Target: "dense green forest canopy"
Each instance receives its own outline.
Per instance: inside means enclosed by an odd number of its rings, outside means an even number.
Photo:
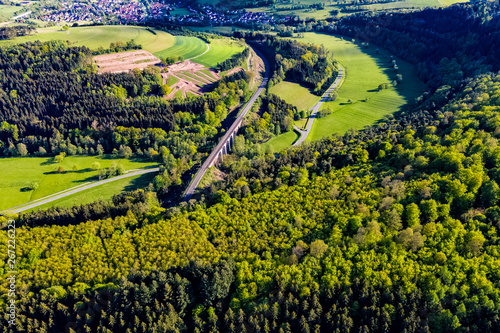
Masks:
[[[393,45],[402,57],[411,60],[411,49],[428,36],[432,53],[420,52],[413,62],[425,64],[435,83],[432,93],[422,97],[415,109],[402,112],[366,129],[288,149],[277,155],[261,151],[257,146],[236,138],[234,151],[219,165],[220,179],[207,187],[200,200],[167,209],[161,208],[151,192],[137,192],[114,198],[115,209],[101,204],[15,217],[25,225],[17,229],[18,285],[16,326],[6,326],[6,332],[79,332],[495,332],[500,331],[500,145],[500,75],[497,67],[499,38],[494,30],[499,18],[472,6],[455,7],[404,14],[382,29],[379,44]],[[202,103],[200,112],[176,111],[174,127],[192,126],[197,116],[214,126],[221,118],[212,115],[219,99],[212,105]],[[269,113],[261,118],[275,125],[295,112],[279,98],[269,96],[261,102]],[[371,21],[373,17],[355,16],[339,23],[337,32],[355,33],[355,25]],[[155,185],[176,181],[177,173],[172,174],[170,151],[162,174]],[[13,122],[4,122],[1,133],[9,140],[22,133]],[[470,45],[478,45],[475,63],[462,45],[468,37]],[[248,83],[242,76],[221,83],[221,87]],[[491,48],[481,48],[476,42],[487,32]],[[133,130],[120,127],[121,138],[132,138]],[[0,288],[2,307],[6,301],[7,281]],[[85,51],[64,58],[85,61]],[[0,276],[6,276],[6,255],[0,265]],[[7,231],[0,232],[0,243],[7,245]],[[465,27],[449,27],[461,18]],[[462,77],[450,77],[452,68]],[[68,69],[65,75],[78,75]]]

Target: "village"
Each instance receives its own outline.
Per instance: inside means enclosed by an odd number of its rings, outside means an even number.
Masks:
[[[81,22],[92,22],[101,23],[108,22],[113,19],[118,19],[121,23],[142,22],[149,20],[160,20],[183,25],[210,25],[214,26],[229,25],[267,24],[273,25],[279,22],[274,16],[266,13],[252,12],[248,12],[244,10],[234,10],[230,11],[218,10],[211,6],[207,5],[194,8],[187,6],[187,14],[180,15],[175,13],[176,9],[181,8],[184,5],[180,2],[176,4],[169,4],[157,2],[152,2],[147,7],[141,2],[135,1],[113,0],[100,0],[96,2],[75,2],[71,3],[65,2],[61,3],[62,7],[57,10],[52,10],[45,8],[39,18],[44,21],[57,23],[62,22],[70,23]]]

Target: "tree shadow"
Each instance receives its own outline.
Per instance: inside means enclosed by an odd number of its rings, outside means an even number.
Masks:
[[[56,171],[58,170],[44,172],[44,174],[48,175],[53,174],[60,174],[75,173],[80,174],[90,172],[94,170],[90,168],[86,168],[74,171],[76,170],[63,170],[62,172]]]
[[[133,179],[132,180],[126,187],[125,185],[124,191],[133,191],[141,188],[145,188],[149,186],[150,182],[151,184],[158,173],[147,173]]]
[[[88,182],[97,181],[99,178],[99,176],[97,176],[93,175],[95,176],[90,176],[86,178],[77,180],[73,180],[72,183],[84,183]]]

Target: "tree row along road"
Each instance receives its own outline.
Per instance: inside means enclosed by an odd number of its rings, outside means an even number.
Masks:
[[[158,168],[142,169],[135,171],[130,171],[126,174],[115,177],[112,178],[94,182],[84,186],[78,186],[78,188],[73,189],[60,194],[53,195],[40,199],[35,202],[20,206],[5,210],[5,212],[14,213],[19,213],[42,205],[77,193],[86,190],[108,183],[125,178],[137,176],[149,173],[158,172],[160,168],[156,167]]]
[[[213,163],[218,156],[219,153],[224,146],[229,143],[231,136],[239,127],[243,119],[266,87],[269,79],[269,66],[264,55],[254,49],[255,53],[261,57],[264,62],[265,70],[261,84],[257,90],[228,130],[209,156],[205,161],[184,193],[184,200],[188,201],[194,193],[205,173]]]
[[[329,96],[333,90],[337,87],[343,75],[343,71],[341,66],[339,64],[339,70],[337,78],[334,82],[322,96],[319,102],[312,108],[312,112],[308,122],[307,123],[307,127],[304,131],[297,128],[302,136],[294,144],[295,146],[300,144],[305,141],[311,130],[313,122],[316,117],[316,115],[320,108],[323,103],[324,102],[329,100]]]

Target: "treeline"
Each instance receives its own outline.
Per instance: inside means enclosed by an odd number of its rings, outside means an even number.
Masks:
[[[244,138],[250,142],[255,143],[261,143],[267,141],[276,135],[287,132],[293,129],[294,120],[300,119],[300,114],[296,107],[273,94],[269,94],[261,99],[254,107],[260,110],[258,112],[254,113],[243,128]],[[245,156],[245,149],[240,149],[239,153]]]
[[[14,37],[19,37],[29,35],[35,31],[37,29],[30,25],[25,25],[27,26],[18,26],[0,27],[0,40],[10,40],[16,38]]]
[[[130,210],[135,216],[139,217],[150,210],[154,205],[158,205],[153,192],[149,192],[141,189],[142,190],[130,191],[119,194],[113,196],[111,202],[106,202],[101,200],[88,204],[77,205],[70,208],[62,207],[51,207],[45,210],[38,210],[27,213],[21,214],[17,222],[18,226],[28,227],[47,226],[56,225],[61,226],[74,225],[91,220],[111,218],[115,218],[119,216],[125,216]]]
[[[292,81],[300,83],[311,89],[311,91],[318,95],[323,94],[334,81],[338,74],[338,67],[331,54],[322,46],[311,44],[306,44],[298,41],[280,38],[266,34],[256,33],[234,32],[235,38],[244,38],[249,41],[258,46],[271,62],[271,65],[274,72],[270,80],[270,86],[274,85],[286,79]]]
[[[199,139],[189,140],[205,142],[208,134],[213,135],[214,130],[227,114],[227,108],[237,105],[249,92],[244,83],[216,85],[215,90],[200,97],[182,100],[166,101],[161,98],[163,81],[158,69],[151,68],[139,73],[99,74],[88,72],[91,56],[89,49],[68,47],[64,43],[27,44],[1,51],[2,86],[0,92],[0,116],[4,122],[0,131],[0,151],[6,156],[40,153],[57,153],[64,150],[68,155],[77,154],[110,153],[115,149],[120,149],[120,145],[127,146],[140,153],[150,148],[157,150],[159,141],[148,138],[150,131],[159,131],[164,138],[174,131],[172,135],[194,136],[199,135]],[[111,136],[120,134],[114,129],[121,126],[134,132],[134,139],[125,143],[111,140]],[[235,81],[248,78],[239,74]],[[187,134],[174,133],[183,129]],[[237,86],[240,90],[230,91]]]
[[[247,46],[243,51],[234,55],[229,59],[217,64],[217,69],[221,71],[226,71],[241,65],[248,58],[250,54],[250,50]]]
[[[124,43],[121,41],[114,42],[110,43],[110,44],[109,48],[105,49],[101,46],[96,50],[93,50],[92,53],[93,55],[97,55],[113,53],[142,49],[142,46],[138,44],[133,40],[131,40]]]

